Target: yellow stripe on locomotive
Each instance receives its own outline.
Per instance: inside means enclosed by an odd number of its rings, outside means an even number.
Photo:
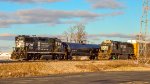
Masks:
[[[139,43],[135,40],[129,40],[126,42],[132,43],[134,48],[134,54],[137,59],[138,57],[138,55],[139,51],[138,53],[139,47]]]

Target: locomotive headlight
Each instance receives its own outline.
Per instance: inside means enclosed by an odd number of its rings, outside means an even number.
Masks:
[[[101,46],[101,50],[108,50],[108,46]]]

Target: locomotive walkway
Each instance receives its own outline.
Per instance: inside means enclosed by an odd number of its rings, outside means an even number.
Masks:
[[[57,75],[52,75],[44,77],[37,77],[25,78],[21,78],[5,79],[0,79],[0,84],[150,84],[150,72],[99,72],[95,73],[87,73],[73,74]]]

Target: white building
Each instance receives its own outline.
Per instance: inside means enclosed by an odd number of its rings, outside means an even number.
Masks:
[[[6,53],[0,52],[0,60],[9,60],[11,56],[11,54],[10,53]]]
[[[137,43],[137,40],[129,40],[126,42],[130,43],[134,43],[132,44]]]

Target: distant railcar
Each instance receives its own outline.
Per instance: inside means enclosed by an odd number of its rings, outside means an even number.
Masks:
[[[150,51],[149,53],[150,49],[150,42],[147,42],[146,45],[146,53],[144,53],[142,49],[138,49],[141,47],[145,46],[145,42],[144,41],[142,42],[143,41],[140,42],[136,40],[128,40],[128,42],[133,44],[134,48],[134,53],[137,59],[138,58],[146,57],[144,56],[145,54],[147,58],[150,58]],[[140,56],[139,57],[139,55],[140,55]]]
[[[102,42],[100,47],[98,59],[135,59],[134,47],[133,44],[125,42],[114,41],[110,40],[107,40]]]

